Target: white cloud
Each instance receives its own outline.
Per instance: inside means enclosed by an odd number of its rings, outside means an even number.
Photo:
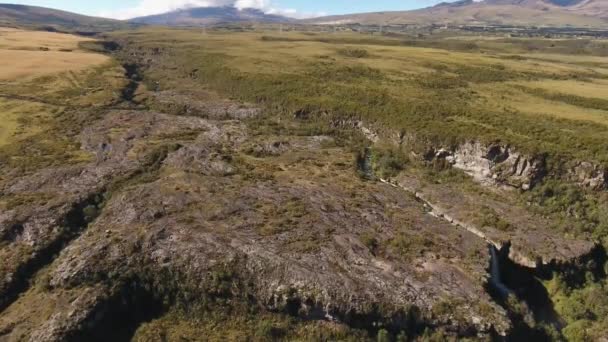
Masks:
[[[275,14],[298,18],[310,17],[324,14],[322,13],[301,13],[293,9],[283,9],[274,7],[270,0],[140,0],[136,6],[120,10],[109,11],[105,11],[98,13],[99,16],[118,19],[128,19],[141,16],[160,14],[180,9],[199,7],[210,7],[233,6],[239,9],[252,8],[261,10],[269,14]]]

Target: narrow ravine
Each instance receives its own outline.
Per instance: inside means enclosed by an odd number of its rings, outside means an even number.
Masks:
[[[477,236],[481,239],[485,241],[490,245],[497,249],[501,249],[502,245],[496,242],[491,240],[477,228],[467,225],[456,220],[448,216],[438,209],[438,207],[428,200],[421,194],[410,188],[390,182],[391,181],[379,178],[381,182],[389,185],[403,190],[414,195],[417,200],[430,209],[429,214],[435,217],[442,219],[446,221],[452,225],[465,230]]]
[[[456,227],[472,233],[487,242],[490,261],[488,268],[488,291],[498,304],[505,308],[513,325],[513,329],[505,338],[509,341],[518,341],[522,339],[543,339],[547,338],[544,331],[534,326],[530,326],[530,322],[526,321],[525,313],[515,312],[512,306],[513,300],[522,302],[524,311],[530,310],[535,322],[550,325],[560,330],[563,325],[562,320],[553,308],[553,304],[544,286],[537,277],[539,270],[526,267],[518,264],[510,259],[510,243],[500,245],[488,239],[482,232],[475,228],[461,223],[443,214],[431,203],[420,194],[408,188],[394,184],[384,179],[379,179],[382,183],[399,188],[409,193],[413,193],[420,202],[430,209],[429,214],[433,216],[444,220]]]
[[[74,342],[81,341],[101,342],[106,341],[126,342],[131,341],[138,328],[145,323],[162,316],[169,307],[161,300],[162,296],[156,296],[147,289],[151,286],[137,277],[127,281],[116,293],[107,300],[98,304],[95,310],[91,312],[79,330],[72,331],[69,335],[65,336],[65,340]]]
[[[58,235],[44,247],[34,253],[31,258],[20,266],[12,277],[12,281],[7,284],[0,298],[0,313],[8,307],[18,298],[20,294],[26,291],[30,285],[30,280],[34,278],[38,272],[46,266],[51,264],[68,244],[79,236],[97,216],[103,199],[103,194],[95,193],[90,195],[82,201],[73,204],[71,209],[60,220],[62,223]],[[96,216],[91,216],[86,210],[94,207],[96,210],[88,210],[88,212],[94,212]]]
[[[140,66],[134,63],[126,63],[122,65],[125,70],[125,77],[128,81],[127,85],[123,89],[121,93],[121,99],[127,102],[132,102],[136,91],[142,79],[140,72]]]

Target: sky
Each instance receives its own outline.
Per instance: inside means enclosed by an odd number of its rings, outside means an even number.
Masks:
[[[54,8],[83,14],[121,19],[126,19],[139,16],[163,13],[172,10],[188,7],[199,7],[231,5],[240,8],[257,8],[269,13],[280,14],[298,18],[326,15],[395,10],[408,10],[430,6],[438,3],[443,0],[101,0],[22,0],[5,0],[6,2]]]

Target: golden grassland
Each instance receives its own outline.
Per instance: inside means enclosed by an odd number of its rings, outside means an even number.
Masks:
[[[66,71],[77,71],[82,70],[94,65],[101,64],[109,60],[105,56],[79,52],[34,51],[0,50],[0,60],[5,61],[0,66],[0,79],[7,79],[12,80],[32,77]]]
[[[82,41],[93,41],[93,38],[80,37],[73,35],[60,33],[40,31],[30,31],[11,28],[6,28],[0,27],[0,46],[4,49],[38,49],[41,47],[45,47],[52,50],[67,49],[78,49],[78,43]]]
[[[87,88],[87,81],[94,68],[113,69],[112,75],[106,71],[107,81],[116,80],[122,73],[121,68],[111,67],[110,57],[85,51],[79,48],[79,43],[93,39],[66,34],[20,30],[0,27],[0,101],[0,147],[41,134],[52,127],[52,117],[66,108],[70,102],[87,102],[87,105],[93,105],[97,102],[103,103],[104,89]],[[78,94],[88,95],[82,97]]]
[[[0,75],[0,80],[15,80],[34,77],[61,72],[82,70],[94,65],[98,65],[106,62],[110,59],[103,55],[86,52],[78,48],[78,43],[92,39],[67,34],[0,28]]]

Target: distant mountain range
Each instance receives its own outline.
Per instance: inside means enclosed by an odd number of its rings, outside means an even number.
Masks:
[[[486,25],[553,26],[604,27],[608,27],[608,0],[462,0],[448,3],[444,2],[432,7],[410,11],[402,11],[367,13],[347,15],[331,16],[307,20],[306,22],[316,24],[409,24]]]
[[[142,17],[131,19],[130,22],[142,24],[176,26],[195,26],[210,25],[231,22],[268,22],[272,23],[281,22],[292,22],[294,19],[272,14],[267,14],[260,10],[249,8],[240,10],[234,7],[226,6],[224,7],[204,7],[183,9],[162,14]]]
[[[25,28],[79,32],[83,33],[88,32],[94,32],[107,31],[132,27],[134,24],[116,20],[86,16],[69,12],[41,7],[9,4],[0,4],[0,26],[11,27],[16,26]]]
[[[234,7],[204,7],[183,9],[161,14],[135,18],[128,21],[122,21],[91,17],[58,10],[32,6],[0,4],[0,26],[15,26],[89,32],[95,32],[126,28],[143,24],[175,26],[202,26],[222,23],[251,22],[322,24],[334,25],[339,24],[371,24],[384,25],[388,24],[449,25],[501,25],[524,26],[567,26],[608,28],[608,0],[461,0],[454,2],[445,2],[432,7],[417,10],[367,13],[332,16],[303,20],[298,20],[279,15],[265,13],[257,9],[238,9]]]

